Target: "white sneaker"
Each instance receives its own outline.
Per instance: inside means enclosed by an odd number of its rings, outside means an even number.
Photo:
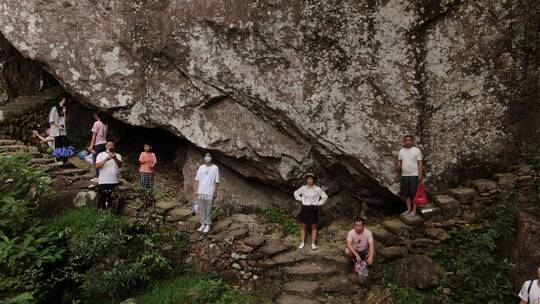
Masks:
[[[316,250],[317,248],[318,247],[314,244],[316,243],[311,243],[311,246],[312,250]]]
[[[210,225],[206,225],[204,228],[203,233],[208,233],[210,231],[211,227]]]
[[[299,249],[303,249],[305,245],[305,244],[303,241],[298,247]]]
[[[201,225],[197,230],[199,232],[201,232],[205,229],[205,225]]]
[[[409,215],[409,211],[405,211],[401,214],[404,215]]]
[[[409,216],[413,217],[417,215],[416,212],[411,212],[410,211]]]

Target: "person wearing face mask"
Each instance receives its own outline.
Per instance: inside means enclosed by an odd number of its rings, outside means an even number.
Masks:
[[[195,180],[194,189],[194,195],[197,201],[200,218],[200,222],[201,226],[197,230],[198,232],[207,233],[210,231],[212,222],[211,219],[212,205],[214,200],[217,196],[217,192],[219,183],[219,171],[217,166],[212,163],[212,156],[207,152],[204,157],[204,161],[205,163],[198,168]]]
[[[98,179],[98,208],[106,208],[111,202],[111,195],[118,185],[119,168],[122,167],[122,159],[120,154],[115,152],[115,144],[112,140],[108,140],[106,144],[106,151],[97,155],[95,167],[96,166],[100,173]]]

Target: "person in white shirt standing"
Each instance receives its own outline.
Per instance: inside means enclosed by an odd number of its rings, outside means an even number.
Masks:
[[[315,185],[315,177],[313,173],[307,173],[305,177],[307,185],[302,186],[294,192],[294,198],[298,201],[302,201],[302,206],[298,218],[301,224],[301,243],[298,247],[299,249],[303,249],[305,245],[306,227],[311,227],[311,235],[312,239],[311,248],[316,251],[317,247],[316,245],[317,237],[317,228],[319,209],[325,202],[328,196],[322,189]]]
[[[423,179],[423,156],[421,150],[414,146],[414,138],[410,135],[404,136],[403,148],[399,152],[397,163],[397,169],[401,171],[401,196],[406,200],[407,211],[404,212],[405,215],[412,216],[416,216],[416,205],[413,204],[413,200],[417,190],[419,183],[421,183]]]
[[[523,285],[521,290],[519,294],[520,299],[520,304],[540,304],[540,265],[537,269],[537,273],[538,279],[526,281]]]
[[[109,139],[106,144],[106,151],[97,155],[95,167],[101,171],[98,178],[98,208],[106,208],[111,202],[111,195],[118,185],[119,168],[122,167],[122,159],[120,154],[115,152],[115,143]]]
[[[212,163],[212,156],[207,152],[204,157],[204,161],[205,163],[198,168],[195,180],[194,188],[195,192],[194,195],[197,202],[200,216],[200,222],[201,226],[197,230],[198,232],[207,233],[210,231],[212,222],[212,207],[214,199],[216,198],[219,184],[219,170],[217,166]]]

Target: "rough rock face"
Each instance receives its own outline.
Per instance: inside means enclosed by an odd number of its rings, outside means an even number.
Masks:
[[[440,281],[444,275],[444,271],[440,265],[427,256],[421,255],[411,255],[399,260],[396,264],[392,266],[389,272],[389,277],[401,286],[406,286],[406,287],[423,289],[438,286]]]
[[[512,58],[510,27],[514,21],[508,1],[415,1],[411,0],[369,1],[343,0],[273,1],[141,1],[111,0],[106,2],[5,0],[0,5],[0,31],[25,56],[40,61],[72,93],[86,103],[106,109],[116,117],[131,124],[164,128],[186,139],[198,147],[219,152],[219,160],[237,174],[282,188],[301,177],[306,169],[317,170],[331,191],[345,190],[358,199],[374,204],[385,200],[364,189],[379,185],[395,192],[397,181],[393,163],[404,133],[416,134],[429,160],[430,172],[437,180],[464,162],[475,159],[494,160],[503,149],[502,140],[513,139],[508,129],[514,123],[510,114],[514,96],[511,79],[517,64]]]
[[[511,275],[514,286],[520,286],[525,281],[536,277],[536,271],[540,263],[540,222],[531,214],[524,212],[520,212],[517,217],[517,226],[515,239],[513,241],[513,247],[510,254],[511,260],[516,266],[516,268]]]

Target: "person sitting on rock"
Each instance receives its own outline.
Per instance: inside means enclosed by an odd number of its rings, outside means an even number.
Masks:
[[[423,161],[423,156],[420,149],[414,146],[414,138],[410,135],[405,135],[403,142],[403,147],[399,152],[397,163],[397,170],[401,170],[401,196],[405,199],[407,210],[403,214],[407,216],[415,216],[417,206],[413,202],[419,183],[422,183]]]
[[[195,192],[194,195],[197,202],[201,225],[197,231],[204,233],[208,233],[211,228],[212,220],[211,215],[213,202],[216,197],[219,184],[219,171],[217,166],[212,163],[212,156],[207,152],[204,157],[204,164],[199,167],[196,175],[194,188]]]
[[[540,304],[540,265],[537,269],[537,274],[538,278],[534,280],[530,280],[525,282],[522,287],[519,294],[520,304]]]
[[[354,221],[354,229],[348,231],[347,235],[345,253],[346,257],[350,260],[353,267],[354,267],[354,262],[358,263],[364,261],[369,265],[373,264],[375,253],[375,245],[372,232],[363,226],[365,221],[361,216],[357,216]]]
[[[32,130],[32,136],[41,146],[43,150],[49,152],[47,153],[52,153],[54,150],[54,139],[55,138],[50,135],[50,128],[48,128],[45,132],[44,136],[43,136],[36,130]]]
[[[95,167],[101,171],[98,178],[98,208],[106,208],[111,203],[111,197],[112,193],[117,187],[119,182],[118,177],[119,173],[119,169],[123,164],[121,155],[115,151],[115,145],[114,141],[110,140],[106,142],[106,151],[99,154],[96,159]]]
[[[305,177],[307,185],[302,186],[294,192],[294,198],[302,203],[301,209],[297,219],[300,221],[301,233],[301,242],[298,248],[303,249],[305,245],[306,227],[311,227],[311,235],[312,241],[311,246],[312,250],[316,250],[318,216],[320,207],[324,204],[328,197],[326,193],[319,187],[315,183],[315,177],[313,173],[307,173]]]

